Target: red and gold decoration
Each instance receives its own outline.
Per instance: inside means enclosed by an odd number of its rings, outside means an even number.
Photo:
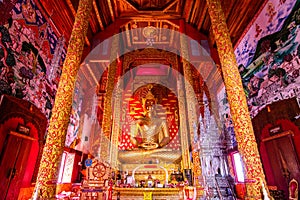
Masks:
[[[119,42],[119,36],[115,34],[112,38],[112,45],[111,49],[110,62],[111,62],[108,68],[108,78],[106,88],[106,93],[104,101],[104,105],[103,124],[102,122],[104,135],[109,139],[110,139],[111,135],[111,129],[112,125],[111,121],[112,115],[112,105],[111,98],[112,100],[112,95],[115,85],[115,79],[117,71],[117,54],[119,46],[118,44]]]
[[[245,165],[246,191],[247,189],[246,199],[261,199],[261,190],[262,186],[260,183],[260,178],[265,184],[265,178],[256,142],[245,96],[237,64],[225,19],[221,6],[220,0],[207,0],[208,9],[212,24],[212,27],[219,54],[227,92],[230,109],[234,125],[234,128],[239,150],[242,156]]]
[[[190,165],[189,148],[189,143],[188,145],[189,138],[188,140],[189,135],[187,129],[188,131],[186,120],[187,120],[186,111],[186,100],[184,96],[183,81],[181,76],[180,75],[177,79],[178,100],[179,111],[180,113],[180,118],[179,118],[181,126],[180,125],[180,130],[182,154],[182,164],[184,169],[190,169]]]
[[[193,171],[195,183],[195,186],[202,186],[200,185],[200,181],[202,174],[201,164],[200,160],[199,153],[198,151],[194,151],[192,152],[193,164]]]
[[[169,89],[158,84],[149,84],[142,87],[137,90],[132,96],[127,96],[131,94],[126,91],[124,95],[129,97],[128,100],[123,103],[123,107],[127,105],[128,107],[123,115],[127,116],[121,120],[122,125],[123,123],[122,129],[122,133],[119,137],[119,150],[126,150],[134,148],[133,144],[130,141],[130,137],[131,125],[136,123],[136,121],[144,115],[143,102],[144,97],[145,99],[150,86],[153,94],[157,97],[157,101],[159,101],[155,103],[162,105],[161,109],[157,113],[160,118],[166,118],[169,129],[170,135],[170,143],[166,147],[173,150],[180,150],[179,139],[179,133],[178,135],[179,125],[178,116],[175,114],[178,113],[178,103],[176,95]]]
[[[185,24],[183,20],[181,20],[180,23],[180,32],[183,33],[180,38],[180,41],[181,55],[183,58],[182,60],[184,77],[186,81],[185,86],[186,97],[187,99],[188,105],[187,109],[188,117],[188,121],[190,133],[190,138],[194,138],[193,127],[195,125],[193,124],[197,122],[197,118],[195,105],[197,105],[196,101],[195,92],[193,88],[192,66],[189,62],[189,54],[188,41],[187,37],[185,33]]]
[[[66,58],[63,67],[63,69],[59,85],[57,92],[54,106],[52,111],[47,138],[42,157],[34,193],[32,198],[45,199],[50,199],[54,197],[56,188],[57,177],[58,173],[57,172],[60,165],[60,160],[63,150],[69,121],[72,102],[73,91],[75,86],[75,81],[80,64],[84,45],[84,39],[87,33],[88,23],[92,7],[92,0],[80,0],[78,10],[70,39]]]
[[[118,153],[118,146],[119,142],[118,140],[119,136],[121,133],[121,127],[120,123],[121,115],[121,103],[122,97],[121,99],[122,92],[121,85],[119,81],[118,84],[116,86],[116,91],[114,96],[115,96],[114,104],[113,109],[114,107],[113,118],[113,123],[110,145],[111,143],[110,152],[110,161],[111,165],[113,168],[117,168],[118,162],[117,164],[118,158],[117,159]]]
[[[188,102],[186,109],[187,109],[188,121],[188,127],[189,132],[188,136],[193,143],[193,141],[194,136],[193,127],[197,122],[196,107],[195,107],[197,104],[195,94],[193,87],[192,67],[190,63],[189,62],[189,53],[187,36],[185,34],[185,24],[183,20],[180,20],[180,32],[184,34],[180,34],[180,45],[182,60],[184,77],[185,79],[184,88],[186,100],[184,101]],[[184,164],[184,168],[190,168],[190,166],[189,161],[185,161]],[[182,111],[181,113],[185,112],[186,111]]]

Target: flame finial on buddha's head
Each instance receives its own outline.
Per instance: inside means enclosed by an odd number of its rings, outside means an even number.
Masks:
[[[144,96],[146,97],[142,97],[142,104],[144,112],[144,114],[148,113],[150,108],[154,105],[157,104],[157,98],[155,98],[155,97],[152,93],[151,89],[153,88],[153,85],[149,85],[148,87],[148,91],[146,95]]]

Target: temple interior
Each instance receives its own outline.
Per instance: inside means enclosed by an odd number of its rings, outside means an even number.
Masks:
[[[227,200],[246,199],[297,200],[300,178],[300,0],[260,0],[254,1],[212,0],[36,0],[0,0],[0,200],[41,200],[60,199],[67,200],[207,200],[214,199]]]

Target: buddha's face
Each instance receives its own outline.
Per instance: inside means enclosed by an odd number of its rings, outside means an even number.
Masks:
[[[144,108],[146,112],[149,112],[151,108],[152,108],[155,103],[155,100],[146,100]]]
[[[156,116],[156,109],[154,105],[152,105],[152,107],[151,105],[147,111],[147,116],[151,117],[150,118],[154,116]]]

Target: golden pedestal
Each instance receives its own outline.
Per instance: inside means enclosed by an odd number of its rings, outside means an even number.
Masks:
[[[144,195],[144,200],[152,200],[152,192],[147,192],[149,191],[143,193]]]
[[[158,200],[162,199],[167,200],[178,200],[182,199],[181,190],[178,188],[114,188],[114,196],[118,194],[122,200],[145,200],[145,199],[149,200],[153,199]]]

